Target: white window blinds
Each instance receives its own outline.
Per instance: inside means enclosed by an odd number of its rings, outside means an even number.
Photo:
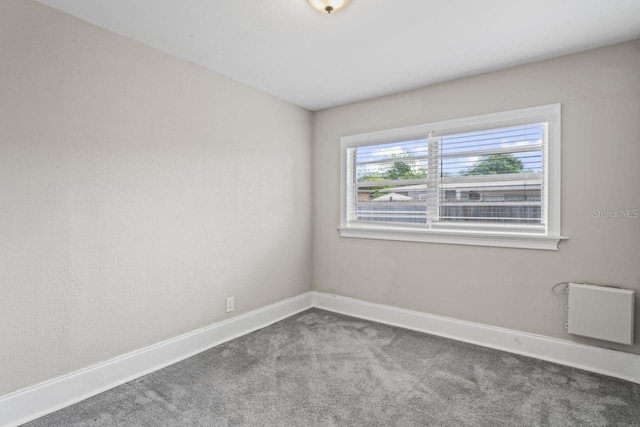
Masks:
[[[545,194],[546,190],[545,167],[548,133],[548,124],[544,122],[514,126],[493,128],[469,132],[433,132],[421,138],[404,141],[347,148],[347,219],[357,223],[409,224],[430,229],[497,229],[511,231],[546,232]]]
[[[547,123],[534,124],[446,135],[437,138],[439,171],[437,185],[439,189],[439,221],[449,225],[476,224],[479,228],[483,225],[501,225],[533,231],[537,229],[544,231],[544,157],[547,135]]]
[[[350,169],[352,192],[353,197],[350,215],[351,219],[358,221],[400,223],[426,223],[428,167],[428,139],[361,147],[350,149],[349,157],[351,161]]]

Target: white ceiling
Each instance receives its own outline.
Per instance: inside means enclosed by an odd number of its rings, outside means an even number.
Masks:
[[[323,15],[311,8],[305,0],[39,0],[44,3],[121,34],[200,65],[311,110],[316,110],[375,97],[457,78],[508,67],[640,37],[640,0],[354,0],[342,11],[334,15]]]

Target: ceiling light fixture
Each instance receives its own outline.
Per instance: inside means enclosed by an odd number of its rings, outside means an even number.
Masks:
[[[317,10],[323,13],[330,14],[337,12],[343,8],[348,4],[350,0],[308,0],[311,6]]]

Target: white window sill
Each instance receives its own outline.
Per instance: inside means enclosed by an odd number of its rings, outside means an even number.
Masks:
[[[526,233],[456,230],[422,230],[413,228],[393,227],[381,227],[349,226],[347,227],[338,227],[341,237],[416,242],[498,247],[545,250],[558,250],[558,241],[569,238],[564,236],[551,236]]]

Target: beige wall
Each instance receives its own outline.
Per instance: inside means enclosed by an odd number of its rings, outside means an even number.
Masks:
[[[314,287],[318,290],[409,309],[559,338],[572,339],[564,330],[566,297],[554,296],[549,289],[557,282],[571,280],[620,285],[640,291],[640,219],[595,219],[593,209],[640,209],[640,40],[631,42],[446,83],[395,95],[318,112],[315,116],[314,147]],[[435,121],[547,104],[562,102],[562,232],[571,237],[557,252],[340,238],[336,229],[339,224],[339,137],[346,135]],[[636,301],[636,339],[640,334],[640,301]],[[640,354],[640,343],[633,347],[615,346],[621,350]]]
[[[224,312],[226,296],[235,296],[236,315],[308,291],[311,283],[310,141],[311,114],[303,109],[31,1],[2,0],[0,10],[0,394],[48,379],[231,317]]]

